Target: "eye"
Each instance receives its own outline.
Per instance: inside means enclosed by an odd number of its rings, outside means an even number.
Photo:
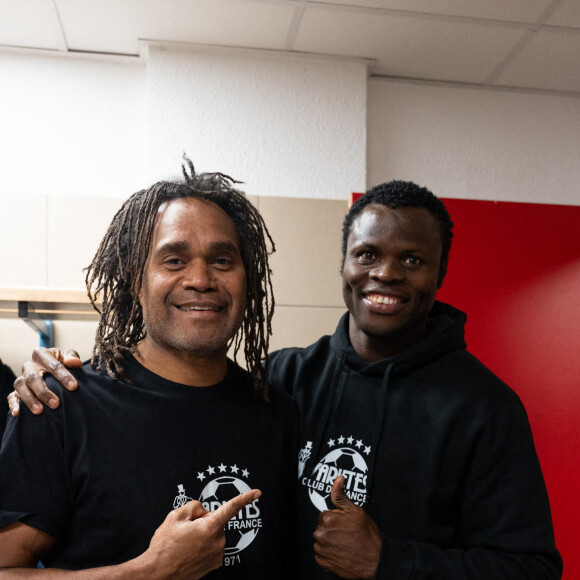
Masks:
[[[169,269],[176,269],[182,266],[184,262],[181,258],[173,257],[172,257],[165,260],[164,261],[164,265]]]
[[[369,250],[363,250],[365,251],[361,251],[358,255],[359,260],[363,261],[364,262],[368,262],[372,261],[376,259],[376,255],[373,251]]]
[[[226,257],[217,257],[213,262],[214,265],[223,270],[224,269],[228,269],[232,264],[233,263],[231,259]]]
[[[421,264],[422,260],[416,256],[412,255],[403,259],[402,263],[407,265],[416,266]]]

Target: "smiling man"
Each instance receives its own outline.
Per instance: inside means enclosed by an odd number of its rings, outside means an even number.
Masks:
[[[300,541],[305,555],[301,578],[375,578],[383,580],[480,579],[523,580],[533,578],[560,578],[562,566],[554,541],[548,498],[524,408],[515,393],[465,350],[463,313],[434,299],[447,271],[453,224],[442,202],[429,191],[410,182],[394,181],[371,189],[353,205],[343,224],[342,284],[347,311],[333,336],[325,337],[306,349],[285,349],[271,355],[271,382],[296,398],[304,427],[300,437],[299,470]]]
[[[278,392],[268,393],[267,370],[260,365],[267,348],[272,307],[267,244],[269,235],[259,214],[223,174],[196,174],[191,164],[183,182],[161,182],[133,195],[116,214],[87,272],[87,285],[93,306],[99,298],[102,308],[92,361],[73,372],[80,387],[76,395],[51,383],[62,401],[59,409],[36,420],[27,410],[9,421],[0,452],[0,578],[63,577],[70,578],[195,579],[200,577],[247,579],[294,578],[294,512],[291,499],[295,496],[295,409],[290,397]],[[248,372],[226,358],[229,345],[235,341],[236,353],[243,338]],[[40,559],[47,569],[35,569]]]
[[[393,181],[372,189],[353,205],[343,224],[342,287],[347,310],[333,336],[325,336],[309,347],[284,349],[269,356],[271,385],[294,396],[302,423],[298,470],[299,536],[302,558],[298,578],[312,580],[335,578],[394,580],[482,580],[560,579],[563,564],[555,547],[548,498],[525,411],[516,394],[466,351],[464,335],[465,314],[434,299],[447,271],[453,225],[443,203],[426,189],[409,182]],[[37,362],[26,363],[28,383],[46,405],[51,399],[34,369],[50,369],[65,383],[70,376],[48,351],[37,351]],[[16,383],[26,405],[40,404],[22,376]]]

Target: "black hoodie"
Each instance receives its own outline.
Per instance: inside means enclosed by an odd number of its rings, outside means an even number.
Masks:
[[[299,491],[300,539],[302,547],[301,578],[334,578],[314,564],[312,536],[320,510],[333,509],[329,489],[338,474],[345,475],[347,495],[366,510],[381,530],[382,549],[377,578],[390,580],[409,579],[555,579],[561,576],[562,563],[554,542],[548,499],[525,410],[516,394],[465,349],[464,333],[465,315],[451,306],[436,301],[429,319],[429,330],[424,339],[410,349],[374,364],[365,363],[354,351],[348,337],[348,312],[343,316],[333,337],[325,336],[306,349],[285,349],[271,354],[271,385],[292,395],[299,406],[302,425],[299,460]]]

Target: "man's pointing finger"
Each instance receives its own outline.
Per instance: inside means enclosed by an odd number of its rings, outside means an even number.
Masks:
[[[208,515],[208,516],[217,521],[220,526],[224,526],[232,518],[244,507],[257,499],[261,496],[261,490],[253,489],[233,498]]]

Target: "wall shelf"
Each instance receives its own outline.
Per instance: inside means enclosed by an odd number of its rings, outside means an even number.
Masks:
[[[77,320],[94,321],[98,320],[98,314],[91,305],[85,291],[81,290],[37,288],[16,288],[0,287],[0,318],[9,318],[20,319],[38,333],[40,346],[52,347],[52,322],[60,320]]]

